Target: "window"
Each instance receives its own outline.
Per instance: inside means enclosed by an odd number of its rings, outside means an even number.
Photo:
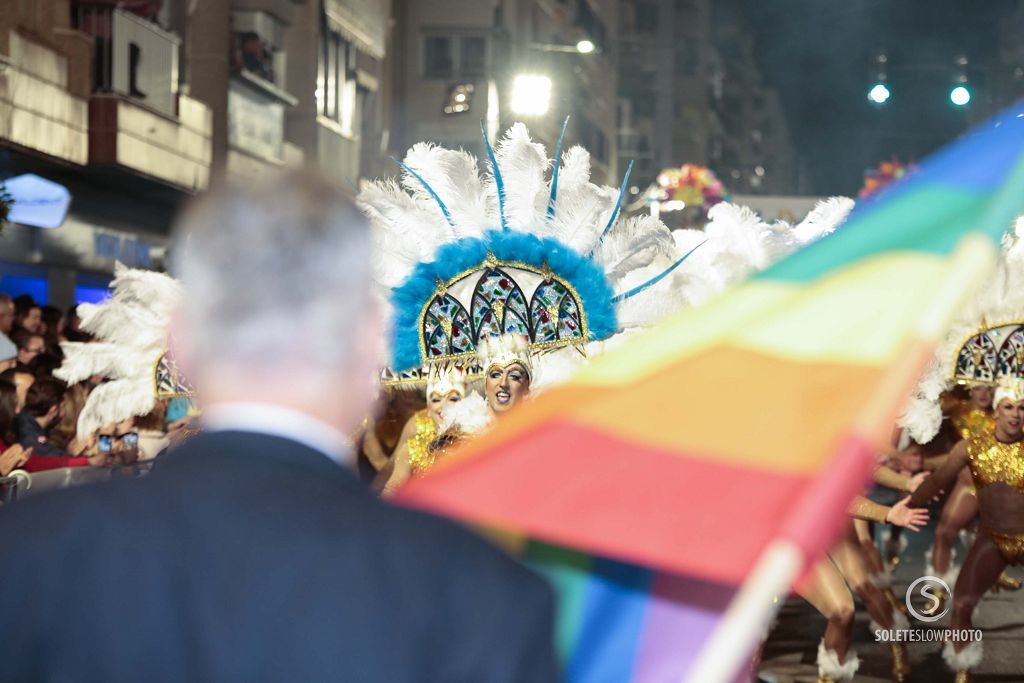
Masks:
[[[455,40],[445,36],[428,36],[425,42],[425,77],[430,78],[449,78],[453,76],[454,70],[454,62],[453,57]]]
[[[231,16],[233,34],[231,52],[231,62],[234,69],[248,72],[280,87],[284,87],[284,53],[281,48],[284,28],[281,22],[266,12],[258,11],[234,11]]]
[[[487,71],[487,39],[483,36],[466,35],[460,36],[438,35],[427,35],[424,40],[424,77],[430,79],[473,79],[485,76]]]
[[[352,75],[351,67],[353,58],[351,45],[339,34],[333,31],[326,30],[321,32],[321,48],[318,61],[316,97],[318,114],[338,124],[346,136],[358,137],[358,109],[357,84]]]

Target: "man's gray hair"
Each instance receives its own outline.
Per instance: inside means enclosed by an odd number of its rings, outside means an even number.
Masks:
[[[308,172],[290,172],[213,191],[188,210],[177,224],[172,264],[184,287],[184,318],[190,339],[182,340],[197,363],[214,368],[226,365],[253,364],[254,368],[278,365],[340,367],[349,360],[356,337],[367,332],[358,328],[369,308],[371,281],[371,242],[368,224],[352,201],[318,175]]]

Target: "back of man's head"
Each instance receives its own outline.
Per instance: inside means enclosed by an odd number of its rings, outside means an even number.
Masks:
[[[238,186],[221,188],[199,199],[177,224],[172,265],[185,286],[180,336],[176,343],[201,392],[205,374],[230,372],[269,377],[278,382],[284,375],[335,376],[357,365],[375,362],[380,334],[371,300],[371,242],[368,224],[351,201],[321,177],[308,172],[292,172]]]
[[[38,379],[29,387],[25,400],[25,410],[37,418],[45,416],[54,407],[60,405],[66,390],[66,383],[54,378],[46,377]]]

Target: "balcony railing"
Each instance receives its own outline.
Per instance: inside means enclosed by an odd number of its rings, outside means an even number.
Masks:
[[[110,3],[82,1],[74,2],[73,21],[77,29],[93,36],[95,45],[93,91],[100,93],[113,93],[129,98],[167,115],[175,116],[177,112],[179,37],[160,28],[157,24],[129,11],[112,7]]]

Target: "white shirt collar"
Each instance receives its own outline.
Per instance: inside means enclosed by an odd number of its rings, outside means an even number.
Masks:
[[[353,452],[350,439],[338,429],[306,413],[276,404],[256,402],[232,402],[213,405],[202,410],[201,423],[207,431],[244,431],[280,437],[303,444],[326,455],[342,466],[351,466],[353,462]]]

